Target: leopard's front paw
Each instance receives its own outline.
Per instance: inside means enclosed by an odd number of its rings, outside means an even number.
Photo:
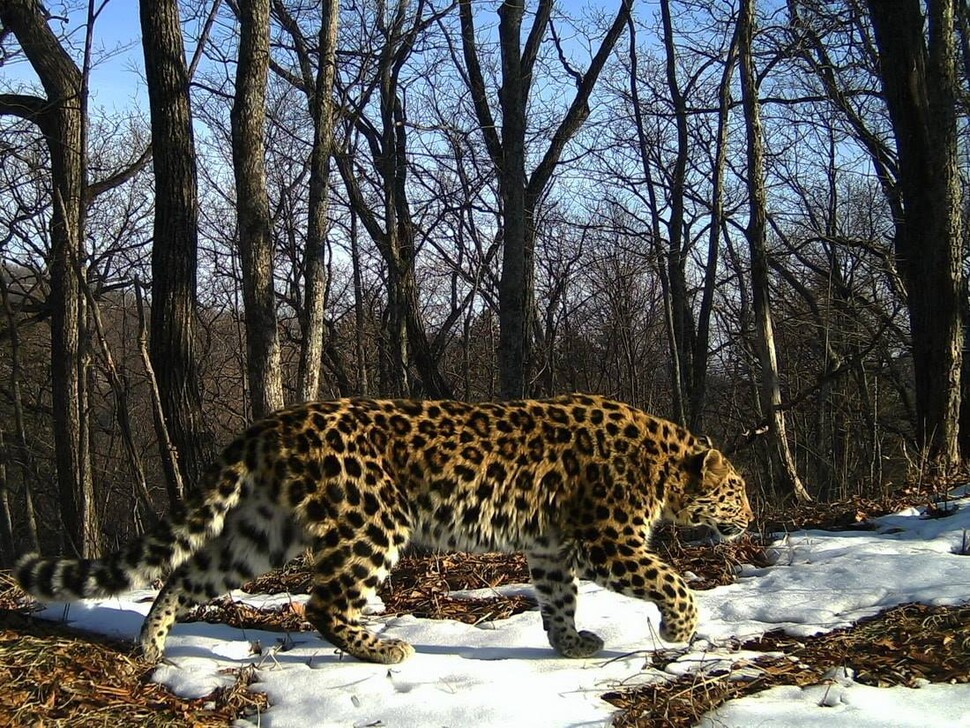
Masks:
[[[599,652],[603,646],[603,640],[594,633],[587,631],[581,631],[554,635],[550,634],[550,642],[556,651],[568,658],[587,658]]]
[[[415,652],[414,646],[403,640],[388,638],[377,640],[375,647],[362,659],[383,664],[398,664],[410,658]]]
[[[151,640],[142,639],[139,644],[137,651],[140,657],[145,661],[156,665],[162,658],[163,652],[162,647]]]
[[[662,639],[668,642],[689,642],[696,631],[698,620],[698,613],[695,605],[691,603],[684,608],[663,613],[659,631]]]
[[[695,632],[695,628],[693,624],[675,623],[672,624],[666,620],[662,620],[659,628],[659,632],[662,639],[667,642],[689,642]]]

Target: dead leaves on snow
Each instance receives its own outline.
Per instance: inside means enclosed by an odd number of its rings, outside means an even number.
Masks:
[[[502,619],[535,608],[536,602],[530,597],[518,595],[507,596],[497,593],[472,599],[453,597],[450,592],[461,590],[491,589],[509,584],[528,582],[528,570],[522,554],[433,554],[425,557],[411,556],[402,559],[381,591],[380,595],[388,613],[407,614],[429,619],[451,619],[469,624]]]
[[[916,687],[923,681],[942,683],[970,683],[970,606],[935,607],[919,604],[905,604],[861,621],[852,627],[808,638],[794,638],[775,631],[739,646],[745,650],[784,653],[784,657],[765,656],[754,661],[739,661],[728,671],[717,673],[707,672],[680,676],[672,681],[608,693],[603,698],[620,709],[614,725],[642,728],[687,728],[696,724],[703,715],[730,700],[782,685],[809,686],[823,682],[825,674],[833,667],[852,667],[857,682],[878,687],[904,686]]]
[[[731,671],[686,674],[669,681],[658,682],[628,690],[611,691],[602,697],[620,710],[614,718],[614,725],[623,728],[688,728],[694,725],[704,714],[727,701],[767,689],[776,685],[809,684],[818,680],[814,671],[791,660],[765,657],[755,661],[740,661],[734,664]],[[747,679],[736,679],[737,671],[743,669]]]
[[[229,725],[234,718],[263,711],[267,704],[265,696],[247,689],[254,676],[240,671],[234,683],[204,698],[191,701],[177,698],[160,685],[149,680],[154,667],[132,656],[129,647],[94,635],[78,633],[60,625],[30,618],[16,612],[0,611],[0,728],[19,727],[137,725],[147,728],[178,726],[193,728]]]
[[[780,650],[809,664],[821,666],[823,672],[829,668],[844,665],[854,668],[856,682],[879,687],[898,685],[915,687],[922,681],[945,683],[970,683],[970,604],[950,607],[931,606],[920,604],[905,604],[859,622],[854,626],[816,637],[795,639],[776,631],[744,646],[750,649]]]

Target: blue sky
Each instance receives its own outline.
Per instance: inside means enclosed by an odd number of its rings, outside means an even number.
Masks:
[[[114,105],[122,107],[136,103],[147,107],[147,94],[144,84],[144,61],[140,44],[141,36],[138,9],[138,0],[109,0],[98,19],[96,26],[96,37],[101,49],[109,55],[93,72],[91,82],[96,103],[108,106]]]
[[[140,43],[140,29],[138,11],[138,0],[108,0],[95,24],[95,64],[90,78],[93,104],[112,109],[121,110],[136,106],[147,107],[147,97],[143,79],[143,58]],[[49,25],[55,33],[70,32],[71,46],[76,49],[75,59],[80,65],[86,8],[71,12],[66,11],[65,5],[73,6],[77,3],[49,2],[45,3],[52,16],[67,16],[68,22],[64,24],[55,20]],[[39,88],[39,82],[29,64],[21,58],[15,63],[0,67],[0,88],[21,91]]]
[[[92,105],[105,107],[107,111],[120,111],[134,107],[147,108],[147,95],[143,79],[143,58],[140,43],[139,0],[107,0],[95,24],[95,53],[96,65],[91,74]],[[52,16],[69,18],[66,25],[55,20],[50,24],[55,33],[70,32],[72,45],[76,50],[75,59],[80,65],[87,3],[81,0],[47,0],[46,5]],[[29,64],[21,59],[16,63],[0,67],[0,90],[23,91],[39,87],[39,83]],[[559,0],[558,6],[569,13],[580,13],[585,8],[603,4],[611,15],[615,12],[617,0]],[[497,2],[488,2],[479,10],[483,14],[493,15]]]

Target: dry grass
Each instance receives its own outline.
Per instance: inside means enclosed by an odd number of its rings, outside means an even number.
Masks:
[[[255,669],[239,671],[234,685],[199,700],[182,700],[150,680],[154,667],[137,658],[131,645],[30,617],[23,607],[26,597],[7,574],[0,574],[0,726],[95,726],[120,725],[209,727],[230,725],[235,718],[264,710],[268,705],[264,695],[248,688],[258,678]],[[522,555],[472,555],[456,554],[404,557],[381,593],[389,613],[409,613],[428,618],[448,618],[470,623],[505,618],[536,606],[531,598],[499,596],[466,600],[450,597],[449,590],[495,587],[529,578]],[[256,609],[224,597],[194,609],[185,621],[219,622],[241,628],[293,632],[311,630],[300,603],[291,602],[273,610]],[[245,586],[252,593],[307,592],[312,574],[305,560],[300,559]]]
[[[927,495],[918,495],[912,493],[902,492],[878,500],[859,496],[840,501],[824,503],[818,502],[792,504],[782,509],[770,509],[757,521],[762,533],[782,533],[805,529],[819,529],[831,531],[858,530],[867,530],[872,528],[871,519],[897,512],[914,505],[927,505],[933,502]]]
[[[777,685],[807,685],[818,681],[818,675],[814,670],[789,660],[773,658],[762,658],[755,661],[739,661],[732,666],[732,670],[743,668],[751,677],[745,680],[728,679],[728,673],[689,674],[667,681],[627,690],[610,692],[602,696],[605,700],[620,709],[613,720],[614,726],[644,728],[688,728],[696,724],[701,716],[729,700],[758,692]]]
[[[433,619],[451,619],[471,624],[501,619],[535,608],[536,600],[523,596],[496,595],[473,599],[456,599],[449,594],[455,590],[486,589],[528,581],[528,572],[524,556],[516,554],[434,554],[427,556],[410,556],[403,558],[381,590],[380,595],[388,612]]]
[[[149,681],[154,667],[133,656],[131,646],[36,619],[17,612],[0,609],[0,727],[49,726],[79,727],[140,725],[146,727],[178,726],[203,727],[229,725],[235,718],[265,710],[267,703],[265,695],[248,689],[256,674],[249,670],[237,671],[234,684],[195,701],[177,698],[160,685]],[[12,599],[11,588],[4,589],[4,601]]]
[[[794,638],[775,632],[741,645],[746,650],[785,653],[785,659],[766,656],[755,661],[739,661],[733,668],[744,668],[750,679],[738,680],[735,671],[686,675],[672,681],[606,694],[603,698],[620,709],[613,723],[618,726],[644,728],[688,728],[696,724],[702,716],[731,699],[742,697],[776,686],[789,685],[807,686],[822,683],[824,674],[834,667],[852,667],[857,682],[880,687],[900,685],[914,687],[921,681],[956,683],[970,683],[970,605],[951,607],[934,607],[908,603],[861,621],[852,627],[809,638]]]
[[[922,681],[946,683],[970,683],[970,604],[947,607],[933,606],[913,603],[898,606],[873,617],[861,620],[854,626],[811,638],[792,638],[780,632],[773,632],[744,645],[748,649],[780,651],[820,668],[823,672],[833,667],[848,666],[855,670],[855,679],[860,683],[880,687],[899,685],[915,687]]]

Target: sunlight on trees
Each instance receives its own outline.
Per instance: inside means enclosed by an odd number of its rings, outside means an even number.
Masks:
[[[964,328],[969,319],[961,178],[965,171],[968,18],[964,5],[945,0],[900,5],[749,0],[557,3],[373,0],[319,3],[308,0],[143,0],[130,47],[109,45],[111,3],[5,0],[0,15],[0,563],[30,547],[90,553],[124,540],[194,487],[214,450],[261,412],[306,398],[354,395],[483,399],[590,391],[618,397],[711,436],[744,465],[752,488],[769,498],[833,499],[880,492],[903,481],[912,468],[954,470],[970,449]],[[105,104],[94,91],[99,67],[115,55],[138,68],[121,82],[147,87],[147,106]]]

